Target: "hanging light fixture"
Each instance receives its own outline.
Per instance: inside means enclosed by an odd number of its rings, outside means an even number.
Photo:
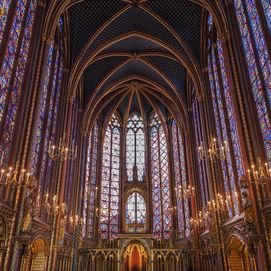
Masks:
[[[200,159],[208,159],[212,162],[215,162],[216,159],[223,160],[225,160],[226,156],[227,146],[227,141],[225,141],[224,140],[223,145],[220,146],[216,138],[213,138],[211,141],[210,145],[206,148],[205,146],[206,144],[201,143],[198,149],[198,154],[199,152]]]
[[[190,185],[186,186],[178,185],[180,186],[175,187],[176,194],[179,199],[187,199],[191,198],[195,196],[195,189],[194,187]]]
[[[76,159],[77,155],[77,145],[76,147],[73,141],[72,144],[70,146],[66,144],[66,135],[64,134],[63,138],[61,138],[58,145],[53,145],[50,140],[49,144],[48,153],[50,158],[54,160],[60,159],[61,161],[72,160]]]
[[[251,168],[247,170],[247,178],[250,184],[251,183],[256,183],[261,185],[266,184],[271,182],[271,169],[268,163],[267,162],[263,164],[259,158],[258,160],[258,164],[257,166],[253,165],[251,165]]]

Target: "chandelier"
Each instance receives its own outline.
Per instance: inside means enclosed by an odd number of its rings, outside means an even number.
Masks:
[[[17,179],[18,171],[18,164],[17,162],[15,168],[11,167],[7,167],[6,169],[2,168],[0,171],[0,184],[3,185],[18,185],[22,183],[22,181],[26,179],[27,182],[27,184],[30,177],[30,173],[27,173],[25,169],[22,169],[20,174],[19,179]]]
[[[191,228],[195,228],[194,229],[198,228],[202,228],[204,225],[204,216],[202,211],[200,211],[196,214],[195,218],[190,218],[190,224]]]
[[[209,214],[226,212],[231,201],[231,195],[227,193],[226,193],[225,197],[218,193],[217,195],[216,193],[215,199],[212,200],[207,203],[206,212],[207,216]],[[237,195],[237,192],[236,193]]]
[[[72,214],[69,218],[69,222],[72,227],[81,226],[84,224],[83,218],[76,214],[77,215],[73,215],[72,217]]]
[[[271,169],[268,164],[269,163],[262,164],[261,160],[259,158],[258,161],[258,166],[252,165],[250,170],[249,168],[247,171],[247,177],[250,183],[255,183],[263,185],[271,182]]]
[[[51,195],[48,193],[46,193],[43,200],[42,201],[41,207],[45,209],[46,213],[49,215],[65,215],[67,207],[66,208],[66,203],[64,202],[60,204],[58,204],[58,202],[57,195]],[[38,203],[40,200],[40,195],[38,195]]]
[[[186,199],[191,198],[195,196],[195,189],[194,187],[190,185],[186,186],[178,185],[180,186],[175,187],[176,194],[179,199]]]
[[[63,138],[61,138],[58,145],[53,145],[50,140],[49,144],[48,153],[50,158],[54,160],[60,159],[61,161],[72,160],[76,159],[77,155],[77,146],[75,146],[74,141],[69,147],[66,143],[66,135],[64,134]]]
[[[225,141],[224,140],[223,145],[219,145],[219,144],[216,138],[213,138],[210,143],[209,147],[206,148],[202,141],[199,147],[198,148],[198,152],[201,160],[202,159],[208,159],[213,162],[217,159],[221,160],[225,160],[226,156],[227,145],[227,141]]]

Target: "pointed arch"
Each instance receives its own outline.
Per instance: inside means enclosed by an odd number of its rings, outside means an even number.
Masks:
[[[119,209],[120,177],[120,129],[121,125],[119,120],[115,114],[113,114],[106,129],[103,145],[102,170],[101,191],[100,214],[100,235],[102,239],[114,238],[118,234],[119,226]]]

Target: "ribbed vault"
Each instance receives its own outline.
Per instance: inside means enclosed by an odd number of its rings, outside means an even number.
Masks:
[[[134,0],[102,1],[92,0],[94,1],[83,1],[73,5],[69,10],[71,41],[71,55],[72,63],[69,84],[70,96],[74,97],[78,87],[79,83],[83,81],[84,113],[84,127],[89,128],[91,118],[95,115],[99,115],[105,106],[110,107],[109,101],[113,104],[126,97],[134,87],[135,81],[137,85],[136,92],[143,97],[146,103],[155,105],[159,101],[171,108],[173,114],[179,114],[182,123],[186,128],[187,104],[187,78],[191,77],[197,90],[201,93],[203,84],[200,66],[200,28],[202,12],[201,6],[188,0],[165,0],[161,1],[147,0]]]

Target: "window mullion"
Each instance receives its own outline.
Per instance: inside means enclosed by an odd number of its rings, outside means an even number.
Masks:
[[[109,190],[108,211],[108,238],[110,238],[111,234],[111,226],[110,222],[111,218],[111,207],[110,209],[111,202],[111,198],[112,190],[111,192],[112,172],[112,159],[113,151],[112,153],[113,147],[113,135],[114,137],[113,129],[115,128],[111,127],[110,126],[111,131],[110,142],[110,155],[109,172]]]
[[[22,28],[19,35],[19,40],[17,44],[14,60],[14,63],[12,69],[11,75],[8,86],[6,86],[8,90],[7,95],[5,100],[5,104],[3,112],[3,117],[0,124],[0,132],[1,138],[3,135],[3,131],[8,113],[9,106],[13,91],[13,87],[14,81],[16,74],[18,65],[18,61],[20,56],[20,52],[25,32],[24,33],[27,18],[28,14],[28,11],[30,7],[29,1],[26,5],[25,9],[21,26]],[[8,44],[10,40],[10,38],[9,37],[7,40]]]
[[[3,62],[5,58],[5,53],[3,52],[6,52],[9,40],[10,33],[13,26],[14,21],[16,14],[16,9],[18,4],[18,0],[11,0],[9,10],[7,16],[7,20],[5,25],[4,30],[2,37],[2,38],[0,41],[1,54],[0,55],[0,66],[2,69]]]
[[[158,152],[159,170],[159,174],[160,192],[160,199],[161,217],[161,236],[165,235],[164,234],[164,229],[163,216],[164,218],[163,211],[163,205],[162,198],[163,200],[162,186],[162,182],[161,169],[162,171],[161,164],[161,150],[160,133],[160,128],[161,127],[157,128],[157,138],[158,142],[157,146],[158,148]]]
[[[258,50],[255,44],[256,43],[259,41],[256,41],[254,36],[253,31],[251,27],[251,21],[248,14],[246,6],[247,5],[242,2],[244,13],[247,23],[247,27],[251,41],[251,45],[253,49],[253,52],[256,63],[257,68],[259,77],[263,88],[263,95],[266,106],[268,113],[269,116],[271,116],[271,108],[269,100],[267,96],[268,86],[265,79],[264,79],[258,53]]]
[[[220,88],[221,101],[222,103],[224,114],[225,124],[228,144],[225,148],[230,148],[228,149],[230,157],[234,180],[234,187],[235,191],[232,191],[232,189],[229,191],[231,198],[230,197],[231,206],[234,207],[234,202],[238,203],[238,208],[240,208],[238,200],[236,197],[235,192],[237,192],[238,182],[239,175],[238,177],[238,175],[236,162],[234,149],[233,146],[232,135],[230,129],[230,125],[228,115],[228,109],[226,103],[226,98],[224,94],[224,88],[223,81],[221,73],[221,68],[217,49],[217,45],[214,49],[215,54],[214,54],[217,67],[217,71]],[[238,134],[233,135],[237,137],[237,140],[239,144],[239,141]],[[233,115],[234,121],[236,120],[235,116],[233,111]],[[234,208],[233,209],[234,211],[238,211]],[[227,149],[226,150],[226,156],[227,154]],[[240,148],[240,145],[237,146]]]

